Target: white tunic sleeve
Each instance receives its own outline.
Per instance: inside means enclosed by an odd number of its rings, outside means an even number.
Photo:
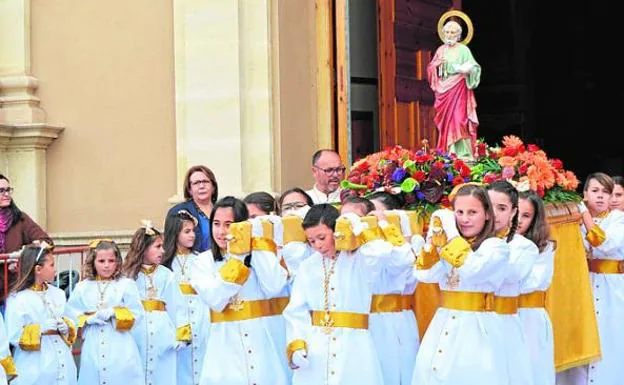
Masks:
[[[530,272],[535,261],[539,255],[539,251],[536,245],[522,235],[516,234],[513,239],[509,242],[510,252],[508,262],[508,274],[505,278],[505,281],[510,282],[519,282],[525,279]]]
[[[65,309],[65,315],[71,319],[76,325],[79,325],[79,317],[87,312],[95,311],[96,309],[90,308],[92,309],[87,308],[83,301],[83,298],[82,298],[86,284],[90,281],[80,281],[71,293]]]
[[[510,250],[508,245],[505,240],[494,237],[484,240],[478,249],[469,253],[464,262],[457,270],[461,280],[467,285],[484,283],[482,282],[487,281],[495,287],[500,286],[508,273],[507,266]]]
[[[413,269],[413,273],[416,278],[419,282],[428,283],[437,283],[441,281],[447,274],[450,270],[450,265],[444,261],[438,261],[429,269],[417,269],[415,266]]]
[[[297,340],[301,340],[306,341],[308,334],[310,331],[312,322],[311,317],[311,310],[306,297],[306,289],[307,281],[306,277],[302,277],[299,279],[295,280],[292,289],[289,302],[283,313],[283,315],[287,323],[286,334],[287,332],[287,343]]]
[[[193,287],[197,292],[200,298],[213,310],[220,312],[226,307],[231,297],[235,296],[241,289],[242,285],[223,280],[219,272],[211,252],[207,252],[199,255],[197,264],[193,267],[197,270],[192,275],[190,282]]]
[[[141,321],[144,316],[145,312],[142,304],[140,294],[137,286],[135,281],[127,278],[123,278],[119,280],[123,282],[124,286],[123,289],[123,293],[120,306],[126,307],[132,314],[134,318],[134,325]]]
[[[35,321],[30,319],[22,307],[22,302],[17,299],[16,295],[12,294],[7,299],[5,315],[6,327],[7,335],[9,343],[14,346],[19,346],[19,342],[25,325],[33,323]]]
[[[376,239],[365,243],[352,253],[354,253],[352,257],[363,263],[363,266],[367,267],[368,277],[368,281],[372,283],[376,281],[381,272],[388,264],[391,258],[394,246],[390,242],[380,239]],[[340,253],[345,253],[344,251]]]
[[[251,264],[252,268],[256,274],[259,284],[262,290],[267,297],[273,297],[280,293],[286,284],[288,273],[280,264],[274,252],[263,250],[253,250],[251,253]]]
[[[291,280],[295,278],[299,270],[300,264],[307,258],[315,252],[307,243],[303,242],[290,242],[283,246],[281,251],[281,255],[285,262],[288,269],[288,272],[291,278]]]
[[[538,290],[543,291],[549,288],[551,284],[554,272],[554,256],[553,243],[549,241],[547,245],[544,249],[537,257],[528,276],[526,277],[521,286],[521,293],[529,293]]]
[[[603,231],[604,231],[606,238],[599,246],[595,246],[593,249],[603,255],[610,256],[614,259],[621,259],[619,258],[614,258],[615,256],[623,253],[624,247],[624,212],[613,210],[600,226]]]

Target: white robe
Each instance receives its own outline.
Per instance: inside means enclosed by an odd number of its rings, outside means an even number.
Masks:
[[[598,325],[601,351],[601,359],[590,364],[570,369],[557,375],[557,384],[566,385],[624,385],[624,371],[622,371],[622,362],[624,355],[624,328],[622,324],[624,317],[624,274],[602,274],[590,272],[590,276],[594,300],[595,313]],[[592,248],[593,257],[597,259],[624,260],[624,212],[617,210],[613,210],[603,220],[598,220],[600,228],[605,232],[606,240],[600,245]],[[586,250],[590,247],[589,243],[585,238],[587,231],[582,224],[581,229]]]
[[[402,382],[402,378],[411,378],[413,370],[413,364],[406,367],[402,364],[404,351],[409,353],[417,351],[418,338],[410,340],[408,336],[402,334],[406,327],[406,317],[401,310],[397,312],[381,312],[371,313],[369,317],[369,330],[379,359],[383,377],[385,384],[406,385],[410,382]],[[409,243],[394,247],[392,257],[389,262],[382,270],[373,286],[373,295],[402,295],[406,285],[407,275],[411,275],[413,264],[415,259]],[[408,373],[404,373],[407,369]]]
[[[192,341],[190,345],[178,351],[176,359],[177,365],[177,384],[199,385],[201,370],[205,355],[210,326],[210,315],[208,307],[201,300],[197,294],[185,294],[179,293],[182,297],[178,304],[178,326],[182,326],[190,323],[192,335]],[[182,262],[180,256],[176,256],[172,263],[172,267],[175,277],[175,283],[178,285],[184,281],[189,284],[191,276],[198,270],[195,267],[198,262],[198,255],[194,253],[184,257],[186,262]],[[182,278],[182,263],[185,263],[185,268],[186,278]]]
[[[502,320],[504,340],[510,385],[533,385],[533,379],[530,352],[519,315],[515,314],[499,314]],[[537,246],[531,241],[519,234],[515,234],[509,244],[510,251],[507,268],[507,273],[502,285],[496,290],[495,295],[501,297],[519,297],[521,283],[529,274],[533,265],[539,254]]]
[[[551,321],[545,308],[520,308],[518,312],[530,354],[531,360],[534,385],[555,385],[554,347],[554,339]],[[522,283],[520,289],[521,295],[538,291],[545,291],[549,288],[552,281],[554,269],[554,254],[553,245],[551,241],[538,256],[529,274]]]
[[[500,316],[493,312],[462,311],[439,307],[436,312],[422,340],[417,356],[411,385],[508,385],[509,379],[506,365],[503,324]],[[506,274],[509,246],[504,240],[497,238],[487,238],[477,250],[469,253],[462,266],[456,269],[459,279],[458,288],[450,288],[447,283],[447,275],[451,270],[451,265],[443,260],[436,263],[431,269],[414,271],[419,281],[427,283],[439,283],[441,290],[448,291],[494,293],[500,286]]]
[[[316,252],[302,263],[293,285],[290,302],[283,314],[287,323],[287,338],[289,342],[296,340],[304,340],[307,345],[307,356],[309,367],[294,370],[292,385],[317,385],[321,384],[334,385],[348,384],[369,385],[383,385],[383,380],[378,358],[368,329],[343,328],[335,327],[330,334],[325,334],[323,328],[312,325],[311,311],[324,311],[323,273],[322,256]],[[373,283],[377,280],[380,272],[391,255],[393,245],[383,240],[373,240],[363,245],[354,252],[340,252],[329,282],[329,297],[330,311],[368,314],[370,310]]]
[[[116,319],[114,318],[102,325],[93,325],[85,324],[82,333],[83,342],[81,348],[80,364],[78,380],[78,385],[145,385],[143,366],[137,345],[130,332],[116,330]],[[144,313],[136,283],[132,280],[125,278],[120,278],[111,282],[105,291],[105,301],[108,307],[126,307],[135,318],[134,325],[140,323]],[[83,280],[77,284],[70,296],[65,312],[77,325],[80,316],[88,312],[96,312],[99,299],[99,294],[96,280]]]
[[[11,355],[8,338],[6,333],[6,329],[2,315],[0,313],[0,359],[5,359]],[[0,364],[0,385],[7,385],[7,374],[3,366]]]
[[[71,385],[77,383],[77,372],[71,349],[59,335],[41,335],[40,351],[25,351],[18,345],[23,332],[24,326],[31,324],[43,324],[50,318],[60,318],[63,314],[66,302],[65,292],[53,285],[49,285],[46,291],[38,292],[28,289],[10,295],[7,300],[6,316],[6,325],[9,342],[15,347],[14,360],[18,376],[10,384],[27,385]],[[40,295],[44,295],[47,306],[45,305]]]
[[[256,384],[287,385],[287,375],[279,355],[284,353],[277,346],[271,335],[267,322],[263,317],[239,321],[212,323],[206,351],[206,357],[203,364],[200,384],[205,385],[239,385]],[[192,276],[191,283],[201,298],[213,311],[220,312],[224,310],[233,296],[237,295],[242,301],[261,300],[275,297],[286,285],[287,273],[280,265],[274,253],[263,251],[253,251],[249,276],[242,286],[235,283],[224,281],[219,274],[219,270],[229,258],[245,259],[244,256],[227,255],[223,261],[215,262],[210,250],[198,255],[197,273]]]
[[[174,349],[176,344],[176,325],[178,306],[181,295],[175,283],[174,276],[171,270],[164,266],[159,265],[152,275],[152,279],[157,291],[155,296],[148,299],[164,301],[166,306],[166,311],[145,311],[145,316],[135,324],[131,331],[139,349],[143,366],[145,382],[148,385],[167,385],[176,383],[176,353]],[[136,282],[141,300],[148,300],[147,289],[149,285],[148,277],[141,270],[136,278]]]

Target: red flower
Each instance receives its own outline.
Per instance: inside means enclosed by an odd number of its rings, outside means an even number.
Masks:
[[[504,149],[503,147],[502,154],[505,156],[513,157],[516,156],[517,152],[517,150],[516,148],[506,147]]]
[[[437,161],[432,164],[432,168],[443,169],[444,167],[444,163],[440,161]]]
[[[538,186],[536,192],[540,198],[543,198],[545,193],[544,188],[540,186]]]
[[[487,184],[491,183],[497,180],[497,175],[494,173],[487,173],[483,178],[483,182]]]
[[[477,153],[478,156],[481,157],[486,155],[486,149],[487,147],[485,143],[478,143],[476,147]]]
[[[464,183],[464,178],[460,176],[455,176],[452,182],[452,184],[455,186]]]
[[[533,144],[528,144],[528,151],[531,152],[535,152],[540,150],[540,149],[537,145]]]
[[[426,173],[425,172],[421,170],[416,170],[412,175],[412,176],[416,181],[420,183],[424,181],[426,177]]]
[[[518,169],[518,174],[521,175],[526,175],[528,167],[528,165],[527,163],[523,163]]]
[[[556,158],[552,158],[554,159],[551,159],[551,163],[553,167],[557,170],[559,170],[563,169],[563,164],[561,160]]]
[[[522,153],[526,151],[526,148],[524,144],[522,146],[521,144],[518,148],[518,153]]]
[[[447,196],[443,196],[440,202],[440,204],[444,207],[451,207],[451,204]]]

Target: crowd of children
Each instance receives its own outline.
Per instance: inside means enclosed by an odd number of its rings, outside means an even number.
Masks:
[[[56,276],[54,254],[45,241],[25,246],[20,255],[20,276],[7,297],[4,318],[0,317],[0,384],[197,385],[320,385],[453,385],[457,384],[528,385],[624,385],[619,363],[624,351],[624,329],[618,326],[624,311],[624,196],[621,178],[595,172],[586,179],[583,201],[579,206],[598,323],[602,355],[599,361],[555,374],[553,330],[544,301],[553,276],[556,243],[551,239],[543,201],[533,192],[520,190],[505,180],[485,186],[473,183],[457,186],[450,196],[451,206],[433,212],[425,234],[420,234],[413,220],[388,193],[377,193],[368,198],[346,197],[338,209],[330,204],[313,205],[300,188],[287,191],[277,207],[269,194],[257,193],[242,200],[229,196],[216,201],[209,216],[211,247],[201,254],[194,251],[198,219],[184,209],[168,214],[163,233],[146,220],[135,232],[125,258],[112,239],[92,240],[83,268],[83,276],[69,296],[51,284]],[[441,291],[440,305],[420,342],[414,308],[414,293],[418,282],[437,284]],[[79,368],[71,352],[78,337],[80,344]]]

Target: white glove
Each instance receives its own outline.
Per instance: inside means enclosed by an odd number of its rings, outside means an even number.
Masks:
[[[403,236],[408,237],[412,235],[411,231],[411,227],[408,215],[407,214],[404,210],[392,210],[390,211],[398,214],[400,218],[400,222],[401,230]]]
[[[184,349],[190,346],[190,342],[184,341],[177,341],[175,345],[174,344],[174,349],[175,351],[179,351]]]
[[[96,312],[95,316],[101,320],[104,321],[106,321],[113,317],[114,313],[114,310],[111,308],[107,308],[105,309],[100,309]]]
[[[452,65],[454,70],[459,73],[466,74],[470,72],[472,70],[473,66],[470,62],[466,62],[462,64],[454,64]]]
[[[456,237],[460,235],[456,225],[456,221],[455,217],[454,212],[448,209],[437,209],[432,215],[432,220],[434,217],[438,217],[442,223],[442,226],[447,238],[447,241],[449,241]]]
[[[300,349],[301,350],[296,350],[292,355],[292,364],[298,369],[304,369],[309,367],[309,362],[307,358],[307,356],[304,350]]]
[[[367,224],[361,221],[360,217],[358,216],[354,213],[346,213],[339,216],[346,219],[350,222],[353,232],[354,236],[359,236],[364,230],[368,228]]]
[[[263,231],[262,221],[261,218],[263,217],[255,217],[257,218],[249,219],[249,220],[252,225],[252,237],[262,237],[264,232]]]
[[[47,318],[42,324],[41,322],[40,328],[41,332],[52,331],[58,330],[57,329],[57,320],[53,318]]]
[[[411,237],[411,246],[413,250],[416,254],[420,253],[421,249],[423,248],[425,244],[425,240],[424,239],[421,235],[417,234],[416,234]]]
[[[61,318],[57,318],[59,319],[56,319],[56,328],[61,334],[65,335],[69,334],[69,327]]]
[[[106,322],[99,318],[94,315],[94,316],[89,317],[85,322],[89,325],[105,325],[106,323]]]
[[[577,206],[578,210],[581,215],[588,210],[587,206],[586,206],[584,201],[582,201],[577,204]]]
[[[268,215],[263,217],[265,219],[269,221],[273,224],[273,239],[277,247],[283,246],[283,232],[284,234],[282,219],[280,216],[274,215]]]

